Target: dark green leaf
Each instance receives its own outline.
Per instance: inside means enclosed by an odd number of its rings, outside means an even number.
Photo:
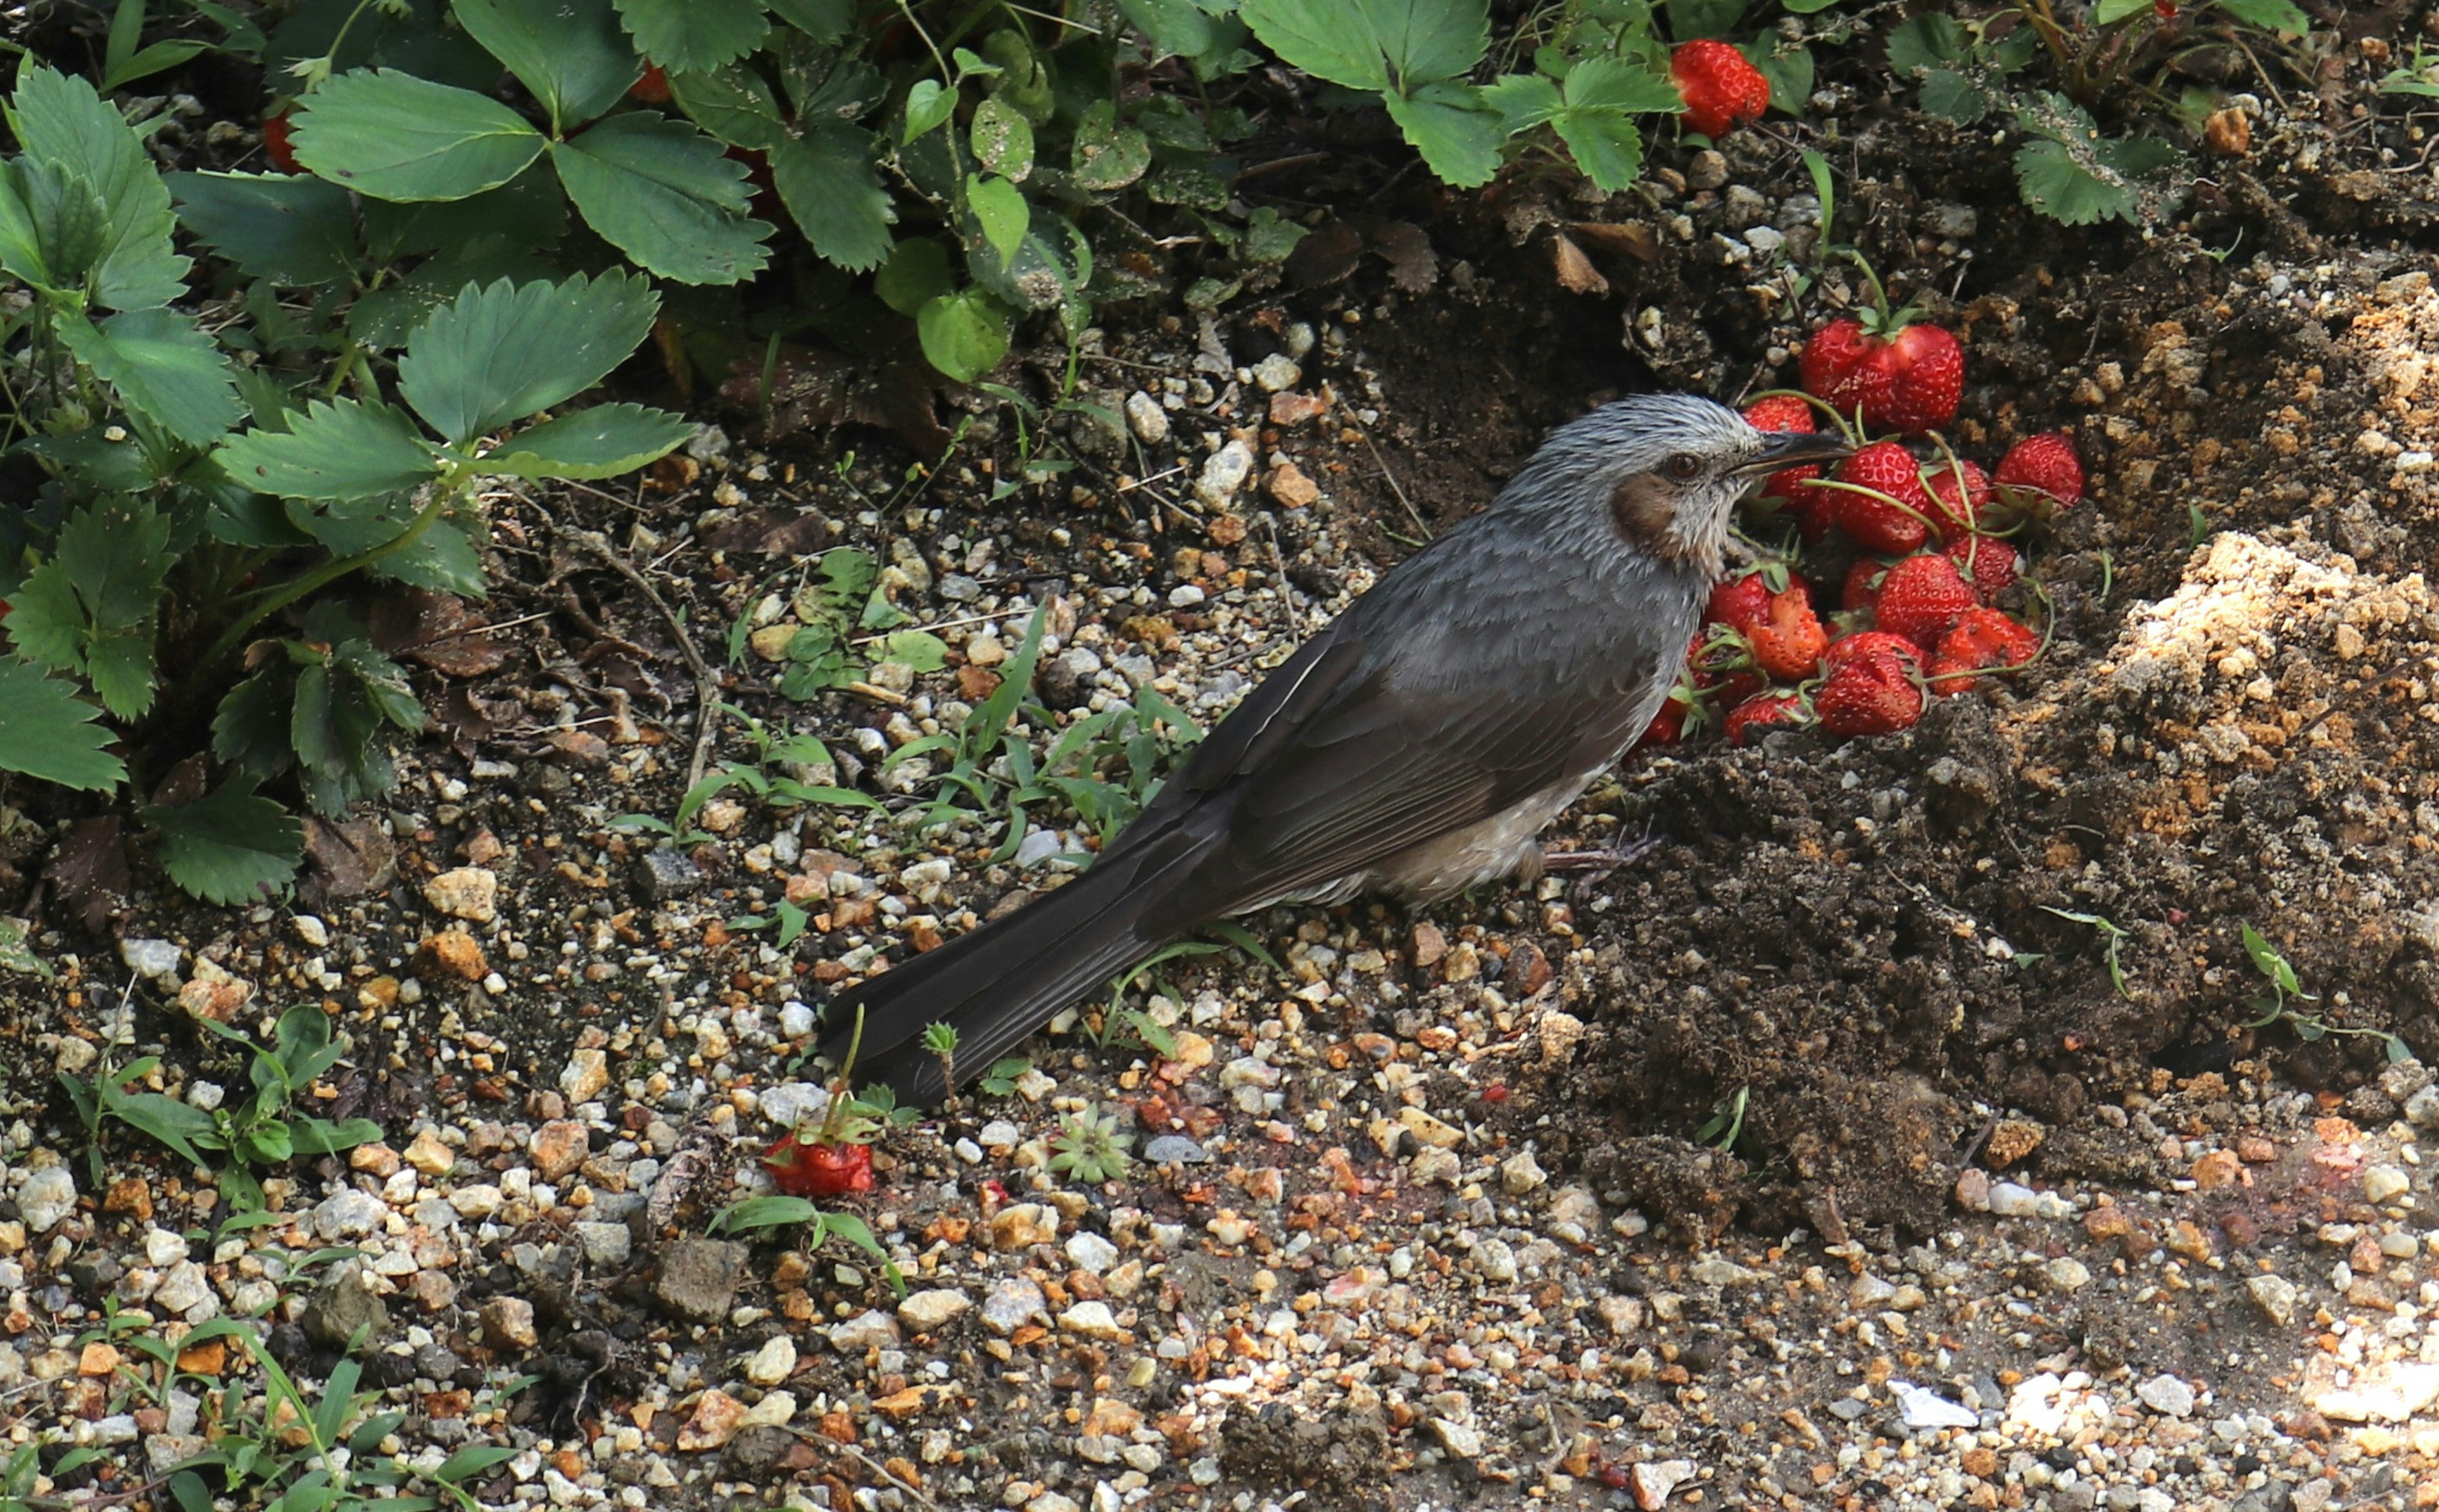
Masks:
[[[1969,51],[1969,40],[1962,23],[1945,12],[1930,12],[1909,19],[1892,30],[1887,46],[1887,60],[1892,69],[1900,75],[1910,75],[1918,69],[1953,66],[1967,58]]]
[[[1351,87],[1410,95],[1424,83],[1461,77],[1478,62],[1488,45],[1487,0],[1357,0],[1340,5],[1309,0],[1245,0],[1238,12],[1264,44],[1290,64],[1325,80]]]
[[[1997,98],[1971,75],[1945,68],[1932,67],[1923,74],[1920,99],[1922,109],[1928,114],[1960,124],[1969,124],[1985,116],[1996,107]]]
[[[792,134],[769,83],[751,66],[732,65],[700,73],[673,74],[669,80],[674,99],[688,117],[720,140],[738,147],[768,151],[792,139]]]
[[[78,698],[73,685],[48,677],[39,667],[14,658],[0,658],[0,768],[79,790],[106,792],[116,789],[125,776],[124,763],[106,749],[113,738],[110,731],[93,722],[101,711]]]
[[[1682,97],[1669,75],[1619,58],[1590,58],[1576,63],[1566,75],[1562,94],[1565,105],[1574,111],[1606,109],[1634,114],[1677,114],[1683,106]]]
[[[1021,182],[1031,172],[1035,152],[1033,130],[1025,116],[1002,97],[992,96],[978,105],[968,131],[974,156],[986,169],[1014,182]]]
[[[673,75],[721,66],[754,52],[771,27],[761,0],[616,0],[617,9],[637,50]]]
[[[2306,15],[2288,0],[2217,0],[2218,9],[2246,24],[2268,31],[2301,35],[2310,30],[2310,22]]]
[[[462,291],[412,335],[399,365],[401,397],[449,440],[460,444],[559,403],[597,383],[642,343],[659,308],[657,297],[642,277],[613,271],[589,280],[579,274],[559,283],[494,284]]]
[[[1150,149],[1144,133],[1133,128],[1117,126],[1113,102],[1100,98],[1088,105],[1077,129],[1071,164],[1076,184],[1086,189],[1105,192],[1119,189],[1138,180],[1150,166]]]
[[[927,301],[949,293],[954,285],[947,245],[934,239],[916,239],[898,243],[875,276],[875,294],[892,309],[903,314],[915,315]]]
[[[168,70],[211,49],[210,44],[196,39],[169,39],[147,46],[122,62],[112,66],[100,85],[105,92],[114,92],[135,81]]]
[[[376,199],[406,202],[460,200],[507,183],[531,164],[545,145],[545,138],[514,112],[486,96],[398,72],[360,69],[340,75],[305,98],[294,119],[293,147],[299,163],[318,175]]]
[[[150,1136],[173,1151],[191,1165],[206,1166],[210,1164],[198,1147],[197,1141],[210,1141],[217,1129],[209,1113],[162,1094],[148,1093],[119,1094],[110,1097],[108,1106],[111,1115]]]
[[[693,425],[680,416],[631,403],[599,404],[518,433],[481,459],[485,471],[535,479],[599,479],[621,475],[673,451],[693,434]]]
[[[717,142],[689,124],[641,110],[608,117],[576,141],[555,144],[554,153],[563,185],[579,213],[596,231],[648,271],[675,281],[693,284],[733,284],[760,272],[768,258],[760,243],[774,228],[743,216],[749,202],[745,165],[724,158]]]
[[[287,735],[289,681],[284,667],[274,665],[240,681],[223,699],[213,720],[213,754],[223,761],[238,765],[266,780],[285,771],[294,763],[294,753]]]
[[[362,295],[348,310],[347,319],[348,333],[374,349],[388,351],[403,347],[416,329],[470,285],[487,286],[505,280],[518,284],[556,280],[563,271],[551,258],[533,248],[497,235],[482,234],[468,239],[421,262],[410,275]]]
[[[412,489],[435,476],[439,470],[429,444],[418,435],[409,417],[389,406],[344,400],[313,402],[283,436],[257,429],[228,439],[217,455],[230,478],[255,490],[293,499],[320,500],[365,499]]]
[[[1800,115],[1810,98],[1816,68],[1811,52],[1804,44],[1772,34],[1744,44],[1739,50],[1769,81],[1772,107],[1788,114]]]
[[[1473,187],[1487,183],[1499,167],[1499,149],[1504,135],[1501,115],[1482,104],[1480,92],[1468,85],[1447,81],[1426,83],[1411,96],[1388,95],[1382,98],[1389,114],[1435,176],[1454,187]]]
[[[41,65],[24,68],[9,116],[27,160],[55,165],[91,187],[107,211],[108,236],[88,283],[97,303],[119,311],[165,306],[182,294],[190,260],[170,249],[174,218],[160,172],[123,116],[84,80]]]
[[[891,199],[873,164],[871,135],[848,126],[822,126],[782,142],[770,155],[774,182],[782,202],[814,251],[828,260],[855,273],[877,267],[891,249],[889,227],[896,220]]]
[[[57,539],[54,561],[67,575],[96,626],[105,629],[127,629],[150,617],[156,608],[162,585],[175,556],[169,546],[170,522],[143,499],[114,499],[87,505],[65,522]]]
[[[1154,62],[1167,56],[1180,56],[1202,65],[1216,64],[1241,46],[1247,34],[1244,23],[1225,13],[1226,8],[1216,3],[1207,10],[1189,0],[1117,0],[1120,12],[1150,42]],[[1202,66],[1198,71],[1209,75]]]
[[[593,119],[608,110],[641,74],[641,68],[613,12],[612,0],[453,0],[452,13],[469,34],[507,66],[542,102],[556,134]],[[685,0],[689,10],[709,10],[736,0]]]
[[[1006,179],[969,175],[965,185],[966,200],[985,241],[1006,260],[1012,258],[1024,238],[1030,222],[1030,207],[1019,189]]]
[[[1485,103],[1501,114],[1504,133],[1511,136],[1550,121],[1563,107],[1564,102],[1558,83],[1539,74],[1508,74],[1479,90]]]
[[[1722,36],[1736,27],[1742,19],[1749,0],[1665,0],[1672,33],[1678,42]]]
[[[178,438],[202,447],[218,440],[238,423],[242,415],[228,360],[190,316],[157,308],[122,311],[97,327],[80,314],[63,315],[59,326],[61,338],[80,362],[111,387],[127,407],[151,418]]]
[[[909,145],[953,116],[958,98],[957,92],[935,80],[925,79],[917,81],[911,89],[905,106],[905,117],[900,145]]]
[[[97,189],[66,166],[23,157],[0,167],[0,267],[31,284],[62,293],[82,292],[108,247],[109,210]]]
[[[1645,155],[1639,130],[1627,116],[1615,111],[1567,111],[1552,123],[1578,167],[1596,188],[1615,193],[1631,186],[1639,174]]]
[[[226,906],[258,901],[283,891],[293,879],[302,851],[302,830],[295,818],[276,803],[256,793],[256,779],[249,774],[237,774],[198,801],[178,809],[148,808],[144,815],[161,835],[161,863],[174,883],[204,901]]]
[[[974,288],[929,299],[917,313],[918,337],[926,359],[945,375],[959,382],[971,382],[997,366],[1006,353],[1009,342],[1009,316],[988,294]]]
[[[814,41],[827,45],[841,42],[854,22],[853,0],[770,0],[770,9],[782,20],[805,33]]]
[[[250,275],[292,287],[345,281],[352,273],[358,242],[347,192],[339,186],[304,174],[172,173],[166,178],[177,201],[179,217],[208,247]]]

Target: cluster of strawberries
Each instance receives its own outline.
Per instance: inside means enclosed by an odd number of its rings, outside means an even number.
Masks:
[[[1813,432],[1820,413],[1862,445],[1825,477],[1817,464],[1776,472],[1760,491],[1764,507],[1791,521],[1803,545],[1716,587],[1679,684],[1640,743],[1673,743],[1718,712],[1726,738],[1741,746],[1765,727],[1814,723],[1837,737],[1892,734],[1915,723],[1929,696],[1964,693],[1983,675],[2018,670],[2040,650],[2041,637],[1995,603],[2020,578],[2023,561],[2011,535],[2081,500],[2084,471],[2065,432],[2034,434],[2011,447],[1993,473],[1956,454],[1934,434],[1953,419],[1963,387],[1964,353],[1953,333],[1888,310],[1884,296],[1870,312],[1835,321],[1808,340],[1800,360],[1804,392],[1763,395],[1743,412],[1762,430]],[[1830,559],[1840,537],[1859,549],[1834,597],[1792,570],[1803,547]],[[1936,454],[1927,462],[1898,437],[1928,436]]]

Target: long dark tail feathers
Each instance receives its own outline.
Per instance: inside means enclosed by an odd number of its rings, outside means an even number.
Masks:
[[[903,1101],[930,1105],[948,1096],[947,1067],[922,1041],[927,1027],[947,1023],[957,1034],[952,1064],[958,1083],[968,1083],[1061,1010],[1153,952],[1173,931],[1175,883],[1197,857],[1192,846],[1169,845],[1108,857],[1074,881],[1020,909],[835,996],[826,1007],[823,1052],[835,1061],[845,1052],[861,1009],[863,1023],[856,1082],[886,1081]]]

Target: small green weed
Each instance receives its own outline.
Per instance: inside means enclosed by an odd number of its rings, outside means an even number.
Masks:
[[[2317,1002],[2319,995],[2304,991],[2293,969],[2281,952],[2248,922],[2241,922],[2241,939],[2251,962],[2269,986],[2269,992],[2246,1000],[2259,1016],[2245,1025],[2253,1030],[2284,1022],[2304,1043],[2315,1042],[2330,1035],[2375,1037],[2382,1041],[2386,1058],[2392,1064],[2412,1058],[2412,1051],[2399,1036],[2386,1031],[2333,1023],[2318,1012],[2307,1012],[2292,1006],[2289,1001]]]
[[[62,1073],[59,1078],[88,1132],[88,1166],[97,1184],[105,1170],[99,1138],[103,1122],[114,1119],[148,1135],[197,1167],[211,1167],[213,1154],[229,1158],[218,1176],[223,1195],[240,1212],[260,1209],[263,1198],[257,1170],[281,1165],[295,1156],[336,1154],[383,1137],[380,1126],[362,1118],[329,1120],[300,1111],[296,1104],[315,1080],[342,1058],[344,1048],[332,1041],[329,1018],[318,1006],[293,1006],[278,1019],[271,1046],[207,1019],[197,1021],[212,1033],[249,1053],[248,1076],[255,1091],[240,1102],[207,1111],[164,1094],[126,1090],[159,1067],[159,1057],[145,1057],[114,1069],[105,1064],[90,1082]]]
[[[1052,1136],[1049,1168],[1089,1184],[1121,1177],[1131,1162],[1129,1150],[1134,1136],[1119,1132],[1117,1116],[1089,1107],[1062,1117],[1059,1131]]]
[[[1751,1089],[1742,1086],[1730,1097],[1721,1100],[1715,1108],[1710,1117],[1697,1132],[1696,1143],[1724,1151],[1732,1150],[1741,1134],[1748,1108]]]
[[[764,1194],[742,1199],[722,1209],[711,1221],[710,1230],[714,1235],[739,1235],[801,1224],[806,1226],[805,1248],[812,1251],[831,1237],[842,1238],[878,1261],[896,1291],[902,1295],[906,1290],[903,1275],[863,1218],[851,1214],[823,1211],[808,1199],[793,1196]]]
[[[2105,916],[2091,913],[2074,912],[2043,905],[2043,911],[2069,921],[2088,926],[2099,932],[2104,938],[2106,966],[2112,985],[2118,995],[2130,1001],[2132,997],[2120,959],[2120,945],[2128,933]]]

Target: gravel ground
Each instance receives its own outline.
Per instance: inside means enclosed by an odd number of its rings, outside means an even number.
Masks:
[[[1684,161],[1593,328],[1524,273],[1547,266],[1548,204],[1448,229],[1429,280],[1398,233],[1375,236],[1384,263],[1216,322],[1185,312],[1105,338],[1095,413],[1060,422],[1073,473],[1001,503],[1011,441],[986,415],[938,474],[752,446],[714,428],[635,495],[494,500],[502,595],[484,625],[402,609],[439,722],[385,811],[313,832],[315,870],[293,906],[215,916],[139,893],[100,948],[66,921],[35,938],[57,982],[12,987],[0,1228],[0,1407],[71,1503],[158,1504],[153,1481],[262,1391],[257,1350],[319,1391],[353,1341],[371,1411],[405,1415],[355,1457],[431,1470],[469,1444],[515,1450],[468,1486],[484,1506],[1169,1507],[2295,1508],[2439,1505],[2439,1245],[2424,1145],[2439,1134],[2439,1086],[2412,1051],[2430,1053],[2439,609],[2422,577],[2439,523],[2426,358],[2439,323],[2425,251],[2318,241],[2341,193],[2294,189],[2302,237],[2242,267],[2123,237],[2106,280],[2036,286],[2056,246],[2008,250],[1960,317],[1988,377],[1969,404],[1974,446],[2072,420],[2099,487],[2049,558],[2059,641],[2023,688],[1957,701],[1905,740],[1841,751],[1809,735],[1635,757],[1559,825],[1579,841],[1656,829],[1661,850],[1608,881],[1488,891],[1419,916],[1372,904],[1250,919],[1279,967],[1224,954],[1164,963],[1113,1026],[1096,1005],[1035,1041],[1014,1084],[886,1135],[863,1218],[905,1288],[854,1245],[789,1228],[714,1237],[713,1215],[769,1183],[756,1157],[824,1098],[802,1057],[825,990],[1051,881],[1092,839],[1071,814],[1003,863],[984,816],[920,833],[897,811],[776,809],[734,787],[702,807],[700,843],[662,848],[611,822],[675,809],[697,715],[670,623],[568,532],[581,525],[685,610],[714,661],[729,624],[752,632],[725,694],[828,742],[836,779],[894,802],[931,791],[923,756],[883,769],[888,752],[958,727],[1047,602],[1041,696],[1072,722],[1154,690],[1207,721],[1419,533],[1476,504],[1546,424],[1643,371],[1727,392],[1800,332],[1718,237],[1803,221],[1787,163]],[[184,1019],[258,1031],[293,1003],[319,1003],[350,1048],[302,1106],[380,1123],[385,1140],[274,1173],[250,1228],[216,1186],[116,1126],[100,1183],[52,1078],[161,1052],[147,1085],[202,1107],[243,1094],[243,1068]],[[806,542],[870,551],[891,601],[952,648],[938,673],[886,664],[804,705],[769,692],[784,624],[818,614]],[[2286,951],[2333,1035],[2237,1027],[2239,916]],[[1989,153],[1969,143],[1904,182],[1856,186],[1900,240]],[[1099,1183],[1051,1167],[1062,1123],[1114,1114],[1135,1159]],[[2045,905],[2106,908],[2133,931],[2120,994],[2088,936],[2038,921]],[[1738,1086],[1754,1096],[1733,1152],[1692,1136]],[[1641,279],[1691,290],[1658,324],[1637,323]],[[739,926],[787,902],[809,920],[798,943]],[[216,1318],[250,1319],[253,1343],[181,1341]],[[1488,400],[1451,349],[1516,379]],[[2255,140],[2320,138],[2267,110]]]

